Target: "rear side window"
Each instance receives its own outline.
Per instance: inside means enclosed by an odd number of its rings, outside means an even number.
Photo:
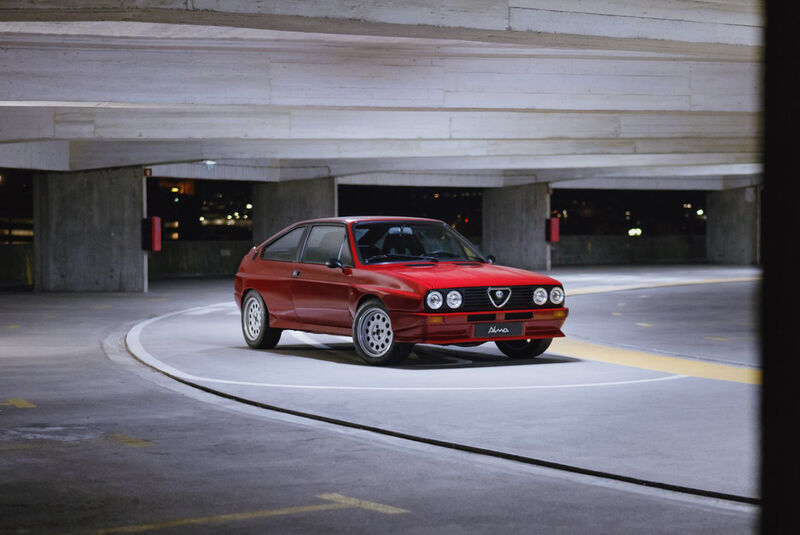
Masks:
[[[312,263],[323,264],[332,259],[336,259],[340,258],[340,254],[345,237],[345,228],[341,226],[314,226],[309,234],[306,246],[301,261],[307,263]]]
[[[304,227],[299,227],[290,231],[264,247],[262,251],[261,258],[265,260],[287,261],[291,262],[295,260],[298,246],[306,228]]]

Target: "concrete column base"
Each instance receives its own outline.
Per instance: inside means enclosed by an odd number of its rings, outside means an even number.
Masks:
[[[760,227],[761,195],[757,187],[742,188],[708,192],[706,199],[707,226],[706,230],[707,254],[709,263],[722,264],[752,265],[760,263],[760,247],[761,231]]]
[[[336,216],[338,203],[336,182],[334,178],[324,178],[320,179],[287,181],[257,184],[253,186],[253,243],[258,244],[292,223],[301,220]]]
[[[485,254],[491,254],[496,257],[499,264],[535,270],[549,270],[551,266],[550,246],[545,239],[545,220],[549,216],[550,204],[549,188],[547,184],[530,184],[527,185],[484,190],[482,210],[483,218],[482,249]]]
[[[103,170],[39,174],[34,179],[34,288],[43,291],[90,291],[147,292],[147,256],[141,245],[141,219],[146,216],[145,180],[141,166]]]

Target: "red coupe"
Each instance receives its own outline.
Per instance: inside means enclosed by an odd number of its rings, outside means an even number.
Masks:
[[[569,312],[564,306],[565,293],[559,281],[528,271],[493,264],[493,260],[444,222],[430,219],[386,217],[348,217],[311,220],[293,224],[250,251],[242,260],[235,278],[235,296],[241,310],[242,328],[246,342],[253,348],[272,348],[278,343],[283,329],[352,336],[357,354],[368,364],[389,365],[405,359],[415,343],[473,345],[493,340],[505,355],[516,358],[532,358],[544,353],[554,337],[564,336],[560,330]]]

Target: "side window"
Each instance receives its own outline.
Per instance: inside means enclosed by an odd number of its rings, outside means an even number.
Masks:
[[[262,251],[261,258],[265,260],[287,261],[291,262],[295,260],[297,249],[306,227],[299,227],[290,231],[264,247]]]
[[[325,264],[329,259],[338,258],[345,235],[345,228],[341,226],[330,226],[318,225],[311,229],[301,261],[305,263],[310,263]]]

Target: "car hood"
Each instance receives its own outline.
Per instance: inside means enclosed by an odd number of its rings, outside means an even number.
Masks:
[[[393,264],[380,266],[380,271],[408,280],[428,289],[487,286],[557,285],[561,285],[558,281],[552,278],[530,271],[509,267],[490,264],[441,262],[436,264]]]

